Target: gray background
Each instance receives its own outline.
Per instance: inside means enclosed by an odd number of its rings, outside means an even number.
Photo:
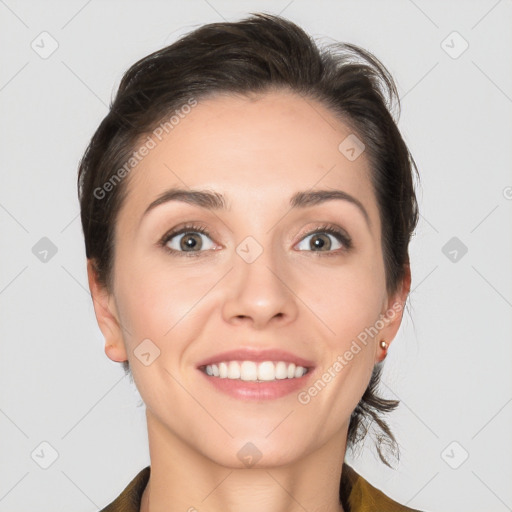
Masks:
[[[204,23],[224,20],[235,21],[255,10],[283,14],[321,41],[339,40],[355,43],[375,53],[395,76],[403,103],[399,125],[421,171],[419,194],[421,217],[411,248],[413,282],[408,312],[387,358],[382,388],[385,396],[403,401],[389,421],[401,445],[402,458],[396,471],[381,464],[368,443],[357,457],[347,454],[347,460],[373,484],[398,501],[426,511],[512,511],[511,261],[512,177],[511,173],[512,97],[512,1],[457,1],[242,1],[198,0],[186,2],[83,1],[39,2],[0,0],[0,31],[2,62],[0,70],[1,162],[0,215],[2,249],[0,253],[0,511],[95,511],[112,501],[143,466],[149,463],[144,410],[137,392],[118,364],[107,359],[88,291],[76,188],[77,162],[101,119],[125,69],[138,59]]]

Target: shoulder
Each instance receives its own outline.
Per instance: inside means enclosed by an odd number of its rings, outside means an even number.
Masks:
[[[351,467],[343,462],[342,475],[340,485],[340,500],[346,512],[370,512],[376,510],[380,512],[421,512],[400,504],[389,497],[381,491],[373,486],[360,475]]]
[[[150,466],[147,466],[136,475],[118,497],[111,503],[99,512],[139,512],[143,492],[149,480],[150,472]]]

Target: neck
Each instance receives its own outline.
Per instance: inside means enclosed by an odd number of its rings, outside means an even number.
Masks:
[[[339,489],[342,466],[346,445],[346,431],[315,451],[292,463],[283,465],[274,464],[259,468],[240,468],[218,464],[196,450],[163,426],[155,417],[147,412],[151,469],[150,478],[142,496],[140,512],[168,512],[174,510],[193,512],[204,510],[211,512],[229,512],[243,510],[247,512],[305,512],[344,512],[339,500]]]

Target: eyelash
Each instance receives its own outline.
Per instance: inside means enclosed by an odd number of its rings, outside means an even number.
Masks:
[[[188,233],[200,233],[211,238],[209,231],[204,226],[193,224],[189,224],[180,228],[167,232],[162,238],[158,244],[163,247],[166,251],[172,255],[191,257],[197,257],[202,255],[205,251],[177,251],[168,247],[167,244],[171,239],[181,234]],[[338,229],[328,224],[322,224],[302,236],[301,241],[308,236],[319,233],[329,234],[335,237],[345,247],[332,251],[307,251],[323,256],[335,256],[340,254],[340,252],[349,252],[353,247],[352,239]]]
[[[210,234],[207,229],[202,226],[193,224],[187,224],[181,228],[167,232],[163,237],[159,243],[166,251],[172,255],[190,257],[195,257],[202,256],[201,253],[206,251],[193,251],[189,252],[181,251],[177,251],[168,247],[166,244],[173,238],[178,235],[186,233],[197,232],[205,235],[211,238]]]
[[[329,234],[335,237],[344,247],[340,249],[333,250],[327,251],[304,251],[306,252],[310,252],[318,256],[338,256],[342,253],[346,253],[352,249],[352,241],[350,237],[343,232],[333,226],[329,224],[322,224],[317,226],[313,229],[309,231],[301,237],[300,241],[309,236],[320,233],[325,234]]]

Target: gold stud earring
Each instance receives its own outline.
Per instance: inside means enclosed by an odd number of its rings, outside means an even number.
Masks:
[[[384,340],[381,340],[379,344],[381,348],[382,348],[384,352],[382,356],[380,357],[379,362],[379,363],[383,361],[387,356],[388,343]]]

